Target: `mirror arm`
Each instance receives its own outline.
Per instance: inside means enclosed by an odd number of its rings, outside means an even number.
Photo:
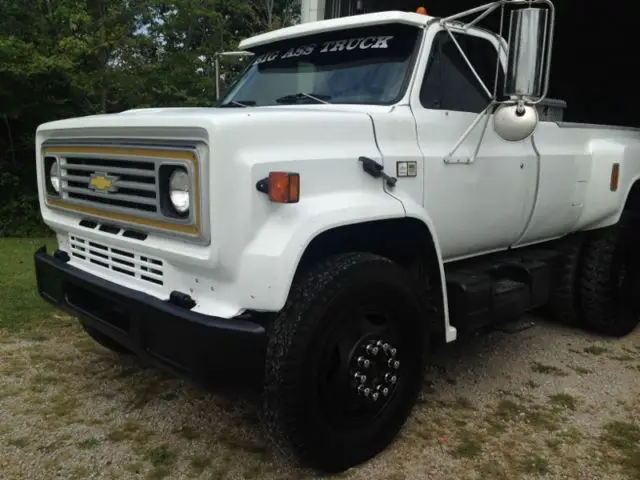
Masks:
[[[468,58],[466,54],[460,45],[450,29],[449,26],[442,22],[442,26],[448,34],[462,56],[465,62],[478,82],[479,82],[485,92],[489,98],[493,99],[491,93],[488,88],[480,77],[476,70]]]
[[[468,164],[473,163],[479,151],[481,142],[482,142],[490,116],[491,110],[497,103],[493,99],[484,110],[479,114],[473,122],[462,135],[453,148],[444,158],[443,160],[445,164]],[[478,142],[478,144],[472,157],[454,158],[453,156],[467,138],[484,117],[486,117],[486,120],[483,132]]]

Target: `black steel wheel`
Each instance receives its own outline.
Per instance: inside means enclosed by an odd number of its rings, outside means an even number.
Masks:
[[[369,254],[339,255],[315,267],[295,284],[289,302],[272,326],[267,355],[263,409],[264,420],[268,431],[281,449],[304,465],[328,472],[340,471],[367,460],[385,448],[401,428],[410,412],[420,388],[426,344],[426,322],[421,313],[414,284],[406,271],[389,260]]]
[[[581,269],[580,295],[584,326],[600,334],[618,337],[627,335],[635,329],[640,319],[640,238],[640,233],[635,222],[625,214],[619,224],[593,233],[587,242]]]

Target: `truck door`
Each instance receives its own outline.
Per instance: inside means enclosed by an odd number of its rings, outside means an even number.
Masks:
[[[489,103],[490,99],[448,33],[435,25],[427,31],[426,45],[432,45],[421,60],[411,101],[417,127],[418,143],[424,157],[424,205],[433,221],[445,261],[505,249],[514,243],[525,230],[534,207],[538,160],[531,141],[512,143],[503,140],[493,131],[491,118],[482,137],[484,118],[447,162],[445,159],[477,116]],[[497,55],[497,42],[492,35],[478,30],[453,34],[488,89],[493,92]],[[483,138],[478,154],[473,158],[480,138]],[[499,77],[499,85],[502,85],[503,72]]]

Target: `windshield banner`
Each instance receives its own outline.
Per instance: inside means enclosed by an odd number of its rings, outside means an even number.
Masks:
[[[392,36],[369,36],[329,41],[319,44],[314,43],[290,48],[284,52],[278,51],[274,51],[261,54],[256,59],[254,64],[261,64],[275,61],[276,60],[308,56],[315,52],[323,54],[329,53],[358,50],[381,49],[389,49],[389,43],[396,37]]]

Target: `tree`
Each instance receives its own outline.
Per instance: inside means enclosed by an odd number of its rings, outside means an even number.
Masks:
[[[26,0],[0,0],[0,147],[0,236],[36,233],[42,228],[38,209],[34,155],[35,131],[38,125],[48,121],[103,112],[109,113],[135,107],[211,105],[215,97],[214,56],[216,52],[236,49],[240,40],[251,35],[295,23],[299,17],[299,0]],[[239,66],[225,65],[227,81],[237,72]]]

